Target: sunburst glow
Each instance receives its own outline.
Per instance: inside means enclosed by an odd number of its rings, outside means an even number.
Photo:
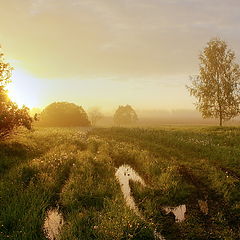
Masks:
[[[20,107],[24,105],[30,108],[37,107],[39,107],[40,102],[39,99],[39,95],[41,87],[40,81],[25,72],[21,70],[14,70],[13,72],[12,79],[11,77],[12,82],[8,84],[7,88],[8,92],[8,95],[13,102],[14,102]]]

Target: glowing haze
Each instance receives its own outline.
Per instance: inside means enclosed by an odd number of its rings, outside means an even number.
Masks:
[[[67,101],[79,104],[86,108],[97,105],[106,110],[115,109],[118,105],[129,104],[138,109],[172,109],[193,108],[194,99],[190,98],[185,86],[189,81],[189,75],[198,73],[198,55],[209,40],[214,37],[219,37],[226,41],[239,57],[240,51],[240,17],[239,13],[240,5],[239,0],[107,0],[0,0],[0,7],[0,42],[7,58],[15,68],[13,82],[9,87],[9,95],[19,104],[25,104],[30,107],[42,107],[54,101]]]

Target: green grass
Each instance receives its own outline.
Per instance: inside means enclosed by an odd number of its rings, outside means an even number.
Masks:
[[[38,128],[30,132],[22,131],[17,135],[4,141],[0,142],[0,239],[36,240],[45,239],[42,228],[46,212],[50,208],[58,206],[63,214],[65,223],[61,232],[61,239],[66,240],[89,239],[154,239],[154,230],[158,231],[168,239],[240,239],[240,128],[230,127],[219,128],[215,127],[166,127],[157,129],[123,128],[103,128],[95,129],[85,135],[81,128]],[[115,170],[123,164],[127,164],[137,171],[146,183],[145,187],[131,181],[132,194],[142,216],[138,216],[126,206],[119,184],[115,177]],[[185,222],[175,223],[173,214],[168,214],[163,210],[163,206],[177,206],[185,203],[187,209]],[[209,210],[207,215],[202,213],[198,204],[198,200],[207,201]]]
[[[121,163],[126,162],[142,173],[148,183],[149,188],[143,189],[135,184],[133,184],[133,193],[138,205],[145,213],[150,218],[155,219],[155,223],[160,225],[167,221],[167,227],[163,226],[163,230],[172,229],[164,233],[170,240],[177,236],[181,239],[238,239],[240,227],[240,210],[239,206],[240,200],[240,182],[239,184],[240,156],[239,138],[240,128],[231,127],[221,128],[212,127],[206,128],[177,128],[147,129],[141,129],[137,128],[133,129],[120,128],[104,129],[96,129],[91,134],[99,136],[112,143],[113,147],[112,154],[114,156],[118,145],[125,146],[125,153],[121,154],[124,158]],[[169,225],[168,220],[164,221],[165,217],[161,207],[168,205],[175,206],[183,203],[187,205],[187,220],[180,224],[173,223]],[[197,200],[207,200],[209,208],[209,214],[206,216],[202,214],[197,204]],[[143,161],[141,156],[144,151],[148,152],[149,156]],[[156,218],[162,219],[160,223]]]

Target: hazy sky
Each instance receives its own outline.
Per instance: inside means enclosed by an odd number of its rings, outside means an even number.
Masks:
[[[194,99],[190,98],[185,86],[189,81],[189,75],[198,73],[198,55],[209,40],[214,37],[219,37],[226,41],[240,59],[240,0],[234,0],[0,0],[0,41],[6,56],[15,68],[10,94],[20,103],[24,103],[31,107],[43,106],[51,102],[64,100],[77,103],[86,108],[97,105],[107,110],[115,109],[119,105],[130,104],[136,108],[153,109],[170,109],[193,108]]]

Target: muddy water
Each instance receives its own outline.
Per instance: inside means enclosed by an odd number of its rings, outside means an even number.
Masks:
[[[175,207],[166,207],[162,208],[166,211],[167,214],[171,212],[175,215],[176,222],[181,222],[185,220],[186,207],[185,203],[184,205],[182,205]]]
[[[43,229],[46,237],[50,240],[57,240],[59,239],[59,235],[61,228],[63,225],[63,217],[61,213],[60,214],[57,208],[52,209],[48,210],[47,215],[44,222]]]

